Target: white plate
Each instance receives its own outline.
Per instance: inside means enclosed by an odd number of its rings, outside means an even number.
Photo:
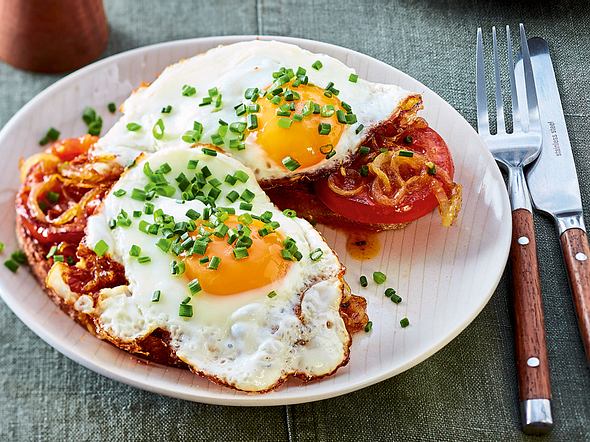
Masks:
[[[442,227],[437,213],[429,214],[403,230],[381,234],[382,252],[375,259],[359,262],[346,254],[346,234],[326,228],[319,228],[347,266],[347,279],[354,291],[368,298],[368,311],[374,325],[372,333],[355,335],[349,363],[330,378],[307,384],[292,380],[276,391],[263,395],[248,395],[215,385],[184,370],[142,363],[125,352],[95,338],[59,310],[45,295],[32,276],[22,269],[15,275],[0,267],[0,291],[5,302],[23,322],[44,340],[66,356],[101,374],[143,389],[193,401],[231,405],[272,405],[308,402],[347,393],[389,378],[419,363],[440,349],[460,333],[479,313],[495,290],[507,260],[511,231],[510,209],[503,180],[492,158],[471,126],[445,101],[425,86],[398,70],[372,58],[344,48],[314,41],[277,37],[262,37],[296,44],[312,51],[328,54],[355,68],[361,77],[373,81],[396,84],[423,94],[425,103],[423,115],[449,144],[456,166],[456,180],[464,186],[463,209],[456,225],[449,229]],[[39,94],[18,112],[0,132],[0,152],[4,171],[0,179],[0,238],[7,243],[7,251],[14,249],[14,195],[18,185],[18,160],[39,151],[37,142],[50,125],[59,128],[64,136],[78,136],[86,131],[80,116],[85,105],[94,106],[105,119],[105,130],[116,120],[106,110],[107,102],[121,103],[141,81],[151,81],[169,64],[219,45],[255,38],[251,36],[234,36],[177,41],[140,48],[102,60],[66,77]],[[377,269],[389,275],[386,286],[371,284],[365,290],[359,287],[359,274],[371,275]],[[397,306],[383,295],[384,288],[395,287],[404,300]],[[403,330],[398,322],[407,315],[412,324]]]

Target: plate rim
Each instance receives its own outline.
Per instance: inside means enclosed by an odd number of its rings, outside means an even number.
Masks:
[[[443,338],[427,350],[394,369],[386,370],[378,375],[331,390],[295,395],[291,397],[280,397],[251,394],[243,395],[236,395],[231,398],[208,394],[208,389],[197,395],[142,381],[124,375],[115,367],[105,367],[86,357],[65,345],[61,344],[60,339],[52,334],[9,297],[3,293],[8,287],[0,280],[0,296],[13,313],[30,329],[45,342],[71,360],[101,375],[136,388],[168,396],[201,403],[234,406],[271,406],[307,403],[339,396],[364,388],[395,376],[424,361],[440,350],[453,340],[471,324],[489,302],[501,279],[509,256],[510,238],[504,243],[502,263],[498,268],[496,276],[490,290],[468,317]],[[186,44],[213,43],[212,47],[250,40],[274,40],[299,45],[314,44],[345,52],[365,59],[412,81],[435,96],[455,117],[464,121],[477,136],[475,129],[459,112],[437,93],[419,81],[399,69],[373,57],[345,47],[317,40],[275,35],[265,35],[246,34],[240,35],[212,36],[173,40],[139,47],[105,57],[67,75],[48,86],[33,97],[12,116],[0,131],[0,143],[5,136],[24,114],[39,101],[63,85],[101,67],[135,55],[174,46]],[[490,164],[495,164],[495,160],[478,136],[484,156]],[[502,209],[511,212],[506,187],[502,193]],[[492,167],[492,173],[496,179],[503,180],[499,167]],[[507,229],[512,230],[511,217],[507,216]]]

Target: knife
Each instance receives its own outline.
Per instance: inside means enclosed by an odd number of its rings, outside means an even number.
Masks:
[[[548,214],[554,219],[559,236],[564,259],[566,265],[577,316],[578,325],[589,365],[590,363],[590,249],[584,223],[581,198],[576,170],[554,71],[547,42],[541,38],[530,38],[528,42],[537,91],[539,110],[543,133],[543,146],[539,157],[527,174],[527,181],[534,206],[538,210]],[[524,82],[522,59],[517,62],[515,69],[516,83]]]

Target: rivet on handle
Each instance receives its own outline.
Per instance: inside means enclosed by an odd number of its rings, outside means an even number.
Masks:
[[[536,357],[530,357],[527,361],[527,365],[530,367],[538,367],[540,364],[540,360]]]
[[[581,252],[579,252],[575,255],[575,259],[579,261],[586,261],[588,259],[587,255]]]
[[[520,245],[526,245],[530,242],[528,237],[524,236],[520,237],[519,237],[517,241]]]

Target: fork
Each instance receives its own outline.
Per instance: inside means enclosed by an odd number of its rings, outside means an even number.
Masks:
[[[506,25],[507,54],[513,126],[512,132],[507,132],[504,109],[496,29],[492,26],[492,45],[495,89],[496,134],[491,134],[484,66],[483,39],[481,27],[477,32],[476,69],[476,87],[478,132],[497,162],[508,173],[508,189],[512,210],[513,229],[510,256],[512,274],[515,327],[515,346],[522,428],[526,434],[547,434],[552,427],[550,376],[546,344],[541,290],[536,249],[536,243],[531,202],[524,174],[523,168],[535,161],[541,151],[542,134],[531,62],[524,26],[520,23],[520,41],[525,76],[526,106],[519,106],[517,90],[514,74],[514,62],[510,28]]]

